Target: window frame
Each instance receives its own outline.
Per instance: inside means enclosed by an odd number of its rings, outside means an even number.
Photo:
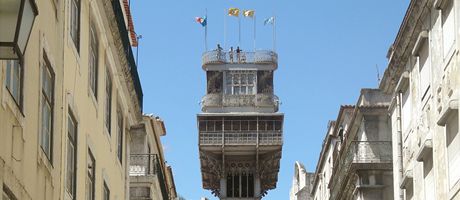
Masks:
[[[124,132],[124,123],[123,112],[120,106],[118,106],[117,111],[117,132],[118,130],[117,137],[117,157],[120,163],[122,164],[123,162],[123,150]]]
[[[455,2],[451,0],[444,0],[442,4],[440,7],[441,15],[440,13],[441,21],[441,31],[442,41],[443,59],[449,59],[449,55],[452,53],[452,49],[454,49],[456,41],[456,37],[455,19],[456,15],[455,10]],[[446,43],[445,38],[446,34],[445,31],[445,27],[444,25],[447,19],[450,19],[453,27],[450,28],[453,30],[450,30],[453,38],[449,47],[446,47]],[[449,9],[450,9],[449,14],[446,19],[445,13]]]
[[[53,164],[53,153],[54,131],[54,117],[55,95],[55,74],[53,69],[45,53],[43,59],[42,65],[40,68],[40,75],[41,79],[40,86],[40,117],[40,147],[51,164]],[[43,137],[45,137],[43,130],[43,123],[44,117],[43,119],[44,106],[45,102],[49,108],[50,112],[50,121],[49,134],[48,138]],[[47,91],[44,91],[48,88],[44,88],[45,72],[49,76],[50,80],[50,84],[51,94],[50,92],[51,97],[48,97]],[[49,151],[44,148],[43,140],[48,139]]]
[[[78,139],[78,123],[73,113],[69,108],[68,116],[67,129],[67,145],[68,145],[72,144],[74,148],[73,149],[73,171],[72,175],[73,185],[72,191],[67,191],[69,190],[67,180],[66,181],[66,191],[71,194],[71,199],[76,199],[77,195],[76,190],[77,177],[77,173],[76,169],[77,167],[77,152],[78,147],[77,143]],[[73,122],[74,131],[74,135],[72,138],[71,136],[69,124],[71,122]],[[67,176],[66,178],[68,179],[69,172],[67,170],[69,170],[69,162],[67,162],[67,166],[66,172]],[[69,148],[67,148],[67,154],[69,154]],[[69,157],[69,155],[66,156]]]
[[[446,158],[447,169],[446,171],[448,179],[447,178],[449,192],[450,191],[459,187],[460,181],[460,174],[455,181],[456,182],[451,182],[452,175],[451,174],[451,168],[454,168],[460,166],[460,161],[455,167],[454,163],[452,164],[454,167],[451,166],[451,161],[453,161],[450,157],[449,152],[449,148],[451,145],[454,146],[456,145],[451,143],[453,143],[455,139],[460,140],[460,134],[459,111],[457,110],[450,114],[450,115],[445,124],[445,137],[446,141],[445,145],[446,154],[447,160]],[[450,126],[451,126],[449,122],[452,121],[450,120],[455,121],[454,119],[456,119],[456,123],[457,132],[455,136],[449,142],[449,135],[447,134],[452,134],[449,132]],[[460,154],[459,156],[458,154],[459,158],[456,159],[460,159]]]
[[[111,74],[108,68],[107,68],[106,72],[106,76],[105,81],[106,82],[105,89],[106,94],[105,99],[105,109],[104,113],[105,121],[105,126],[107,130],[109,135],[111,135],[112,111],[113,91],[113,84]]]
[[[104,181],[103,184],[103,200],[110,200],[110,190],[108,186],[106,181]]]
[[[227,95],[253,95],[257,94],[257,71],[255,70],[229,70],[224,72],[224,93]],[[242,83],[241,79],[244,75],[246,83]],[[241,92],[241,88],[245,88],[245,92],[243,93]],[[252,81],[250,81],[249,75],[252,75]],[[239,92],[236,92],[235,88],[239,88]],[[236,78],[238,77],[237,83],[235,83],[235,78]],[[252,92],[249,92],[249,88],[252,88]],[[232,91],[229,91],[229,87],[230,89]]]
[[[80,51],[81,33],[80,35],[81,29],[81,0],[70,0],[70,10],[69,29],[70,37],[72,41],[77,52],[79,53]],[[77,7],[76,9],[76,13],[74,13],[74,8]],[[77,24],[74,24],[74,19],[76,20],[75,23]],[[76,27],[73,26],[75,25]]]
[[[88,71],[89,85],[91,92],[94,96],[97,101],[98,97],[98,84],[99,78],[98,80],[99,72],[99,40],[95,23],[90,23],[89,32],[89,53],[88,62],[89,69]]]
[[[24,61],[21,57],[19,60],[5,60],[5,69],[6,67],[5,74],[5,87],[8,92],[21,113],[22,115],[23,109],[23,93],[24,73]],[[13,88],[9,88],[13,86],[13,77],[16,75],[12,75],[12,66],[18,66],[19,70],[18,82],[19,86],[17,87],[18,91],[18,98],[20,99],[16,99],[15,94],[14,96]],[[18,64],[14,65],[12,64],[13,62]]]
[[[432,73],[431,69],[432,69],[430,53],[430,43],[427,37],[420,45],[419,54],[418,52],[417,58],[418,56],[418,61],[417,66],[418,64],[419,80],[419,89],[420,101],[425,102],[430,93],[431,83]],[[421,83],[423,83],[422,72],[428,73],[427,78],[429,80],[425,80],[427,83],[425,88],[422,87],[425,86]],[[424,49],[425,46],[426,48],[426,58],[422,66],[421,62],[422,60],[422,55],[421,55]]]
[[[85,188],[88,189],[88,180],[91,181],[91,193],[89,194],[87,190],[86,193],[86,200],[95,200],[95,190],[96,172],[96,161],[94,156],[90,148],[88,148],[88,150],[87,157],[88,155],[87,164],[88,162],[86,169],[87,170],[86,175]],[[91,161],[92,165],[92,166],[89,165]],[[91,197],[90,198],[90,199],[87,198]]]

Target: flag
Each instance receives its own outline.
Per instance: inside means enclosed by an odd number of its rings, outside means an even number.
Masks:
[[[271,24],[273,24],[275,20],[275,18],[273,17],[271,17],[264,20],[264,25]]]
[[[255,11],[253,10],[245,10],[244,9],[243,14],[245,17],[249,17],[253,18],[255,13]]]
[[[204,28],[207,24],[207,17],[202,17],[204,18],[200,17],[197,17],[195,18],[196,22],[197,22],[203,26]]]
[[[241,11],[237,8],[229,8],[228,13],[229,16],[232,16],[239,17],[239,11]]]

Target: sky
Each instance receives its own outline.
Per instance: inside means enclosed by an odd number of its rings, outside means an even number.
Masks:
[[[289,199],[289,193],[292,182],[295,161],[299,161],[305,165],[307,171],[314,172],[326,131],[328,121],[336,119],[340,105],[347,104],[355,104],[361,88],[374,88],[378,86],[378,74],[382,75],[387,65],[386,53],[395,38],[410,0],[332,0],[328,1],[296,0],[169,0],[165,1],[151,0],[131,0],[131,6],[136,33],[142,35],[139,48],[139,72],[144,94],[144,113],[152,113],[161,117],[165,122],[167,133],[162,139],[168,164],[172,166],[176,188],[179,194],[188,200],[200,200],[201,196],[216,199],[209,191],[202,189],[198,148],[198,135],[196,123],[196,114],[200,112],[199,102],[205,94],[205,73],[201,67],[201,55],[205,50],[204,29],[195,21],[195,17],[207,15],[208,23],[207,39],[208,49],[214,49],[219,42],[225,49],[238,46],[238,18],[225,16],[225,10],[231,7],[243,9],[254,9],[256,13],[256,49],[274,49],[272,26],[263,26],[263,19],[276,15],[276,48],[279,58],[279,65],[274,78],[275,93],[281,100],[280,112],[285,113],[283,150],[277,188],[268,192],[264,200],[280,200]],[[241,18],[241,48],[246,51],[254,51],[254,20]]]

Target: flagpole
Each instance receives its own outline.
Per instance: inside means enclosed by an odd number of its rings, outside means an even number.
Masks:
[[[206,52],[208,50],[207,46],[208,48],[207,41],[207,29],[208,25],[207,20],[207,7],[205,10],[205,17],[206,21],[205,30],[205,48]]]
[[[276,51],[276,18],[277,17],[273,16],[273,25],[272,23],[273,29],[273,51]]]
[[[254,53],[256,50],[256,16],[255,13],[253,18],[254,26],[254,38],[253,36],[254,42],[253,40],[254,46]]]
[[[238,27],[239,31],[239,39],[238,46],[241,46],[241,19],[239,13],[238,15],[238,23],[239,29]]]
[[[226,42],[227,41],[226,37],[228,36],[226,36],[227,32],[226,34],[227,30],[227,12],[225,8],[224,11],[224,49],[227,49]]]

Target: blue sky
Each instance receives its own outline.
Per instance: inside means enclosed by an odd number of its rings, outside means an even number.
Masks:
[[[349,1],[337,0],[325,1],[291,0],[205,0],[188,1],[170,0],[165,1],[151,0],[131,0],[136,33],[143,35],[139,50],[139,71],[144,93],[144,112],[159,115],[165,120],[167,135],[161,139],[165,147],[167,161],[173,168],[177,191],[188,200],[198,200],[202,197],[214,198],[210,192],[202,189],[197,140],[196,114],[200,112],[199,102],[205,93],[205,74],[201,67],[201,55],[204,50],[204,35],[203,28],[193,20],[197,16],[203,16],[207,9],[208,23],[208,48],[214,48],[217,43],[224,44],[224,22],[227,21],[227,48],[238,44],[238,24],[236,18],[224,16],[224,10],[230,7],[245,9],[255,9],[257,18],[257,49],[271,49],[273,45],[272,40],[272,30],[270,26],[263,26],[263,19],[276,14],[277,20],[277,52],[279,56],[279,67],[275,74],[275,93],[280,97],[282,104],[280,111],[285,113],[284,140],[283,153],[277,188],[268,192],[267,200],[281,200],[288,199],[294,168],[294,161],[298,160],[305,164],[308,171],[314,171],[329,120],[336,119],[340,104],[354,104],[361,88],[377,87],[377,65],[382,75],[387,63],[386,54],[396,35],[409,2],[408,0],[353,0]],[[242,50],[253,50],[253,21],[243,18],[241,22]]]

